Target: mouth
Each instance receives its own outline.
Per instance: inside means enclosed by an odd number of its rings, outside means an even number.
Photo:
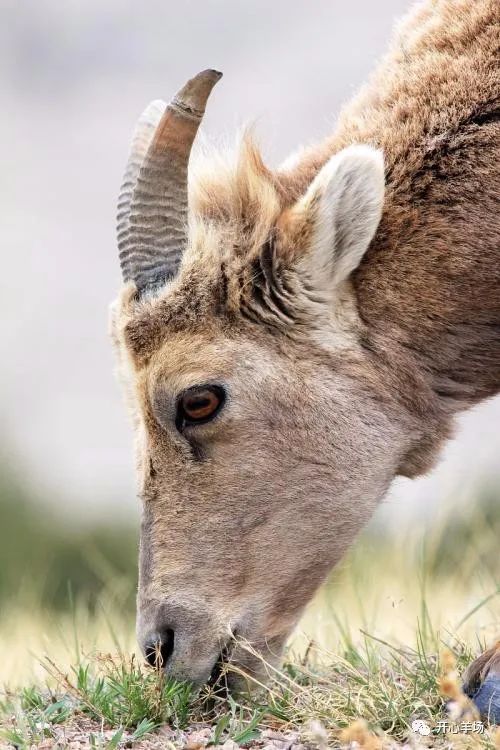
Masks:
[[[233,631],[219,639],[218,648],[212,652],[212,658],[208,657],[204,665],[202,660],[195,659],[193,664],[186,665],[181,660],[178,664],[175,659],[171,657],[173,652],[175,658],[175,651],[172,647],[173,638],[169,639],[165,637],[152,640],[143,649],[145,661],[150,667],[160,672],[164,672],[177,680],[189,682],[198,689],[204,688],[202,695],[206,698],[226,699],[230,694],[251,691],[254,687],[252,681],[259,672],[260,664],[256,664],[257,656],[245,639],[238,636],[237,632]]]
[[[233,637],[221,650],[219,655],[213,667],[207,682],[207,686],[212,694],[226,698],[230,690],[228,683],[228,667],[234,647],[235,641]]]

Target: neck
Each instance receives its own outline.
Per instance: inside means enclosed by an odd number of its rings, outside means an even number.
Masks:
[[[500,139],[499,80],[497,54],[499,19],[497,0],[476,0],[465,14],[453,13],[453,2],[444,0],[439,6],[429,2],[409,16],[391,50],[372,80],[342,113],[336,133],[319,148],[310,150],[294,169],[277,175],[285,200],[295,200],[330,155],[351,142],[371,143],[383,150],[386,166],[386,201],[380,228],[354,279],[360,314],[367,328],[367,345],[390,360],[409,376],[411,371],[420,384],[419,401],[425,391],[427,417],[432,412],[443,425],[456,412],[500,391],[500,220],[498,212]],[[447,426],[436,431],[445,434]]]

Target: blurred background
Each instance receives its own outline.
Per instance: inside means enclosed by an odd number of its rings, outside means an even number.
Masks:
[[[383,4],[360,0],[317,0],[314,4],[289,0],[195,1],[148,0],[140,5],[127,0],[3,1],[0,10],[0,86],[2,101],[0,128],[2,273],[0,279],[0,683],[20,680],[36,669],[39,654],[82,636],[86,647],[104,648],[118,638],[125,648],[132,648],[138,510],[135,498],[131,431],[113,371],[114,365],[107,333],[107,309],[120,284],[114,228],[115,203],[131,132],[139,113],[152,98],[169,98],[187,78],[207,66],[223,70],[224,78],[211,99],[203,127],[207,139],[230,140],[241,125],[253,122],[269,164],[276,165],[300,145],[313,142],[331,132],[340,105],[358,88],[386,47],[395,21],[411,4],[406,0],[386,0]],[[413,627],[425,581],[427,594],[434,585],[435,620],[456,624],[479,605],[460,627],[490,635],[500,620],[498,538],[500,530],[500,403],[497,398],[464,416],[436,471],[419,481],[398,481],[354,551],[307,614],[303,629],[333,633],[341,611],[350,612],[350,625],[355,628],[370,609],[374,627],[384,635],[401,637]],[[404,582],[390,576],[407,568]]]

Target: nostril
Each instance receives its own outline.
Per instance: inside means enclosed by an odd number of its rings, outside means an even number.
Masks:
[[[173,652],[174,646],[174,629],[167,628],[160,633],[156,633],[147,640],[144,649],[145,658],[150,665],[158,669],[165,667]]]

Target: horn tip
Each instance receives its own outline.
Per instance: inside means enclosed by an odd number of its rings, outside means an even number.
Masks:
[[[200,74],[201,75],[205,75],[210,77],[214,79],[215,82],[217,82],[222,78],[223,74],[222,72],[215,69],[207,69]]]
[[[222,77],[222,72],[212,69],[207,69],[202,71],[192,78],[186,85],[188,88],[200,93],[202,92],[208,96],[213,87]]]
[[[202,115],[210,93],[215,85],[222,77],[222,73],[213,69],[206,69],[189,80],[177,94],[174,101],[182,107],[198,112]]]

